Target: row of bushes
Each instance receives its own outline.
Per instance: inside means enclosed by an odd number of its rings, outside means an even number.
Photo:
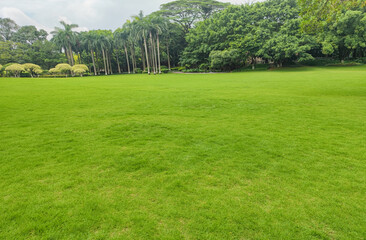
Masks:
[[[58,64],[56,67],[49,70],[42,70],[41,67],[35,64],[29,63],[23,64],[11,63],[4,66],[0,65],[0,75],[19,77],[40,77],[44,78],[53,77],[62,77],[85,76],[91,76],[95,74],[89,72],[89,68],[83,64],[79,64],[72,66],[68,64]],[[239,68],[237,67],[233,69],[227,67],[234,63],[226,60],[230,57],[220,54],[214,58],[217,58],[210,67],[208,64],[201,64],[199,68],[195,69],[188,69],[185,67],[175,67],[170,70],[165,66],[161,66],[161,73],[169,73],[170,71],[191,73],[198,72],[212,72],[233,71],[235,72],[252,71],[253,67],[252,65]],[[300,65],[311,66],[351,66],[363,64],[366,64],[366,58],[360,58],[356,60],[347,60],[340,62],[339,60],[328,58],[319,58],[303,62]],[[255,70],[266,70],[272,67],[271,64],[255,64]],[[146,74],[148,72],[136,67],[135,73],[140,74]]]
[[[54,68],[53,68],[48,71],[43,69],[38,65],[31,63],[22,64],[14,63],[4,65],[4,66],[0,65],[0,74],[4,73],[6,77],[7,76],[20,77],[37,77],[45,75],[50,75],[55,76],[62,75],[67,77],[68,75],[75,76],[75,75],[82,76],[88,73],[90,69],[86,65],[82,64],[77,64],[72,67],[68,64],[59,64]]]
[[[53,68],[49,70],[44,70],[39,66],[35,64],[30,63],[24,64],[11,63],[4,66],[0,65],[0,77],[2,73],[3,75],[9,77],[42,77],[40,78],[57,77],[90,76],[95,75],[90,72],[88,67],[83,64],[78,64],[71,66],[68,64],[59,64]],[[139,68],[135,68],[135,73],[140,74],[147,74],[147,70],[146,72]],[[161,66],[161,73],[168,73],[171,71],[165,66]]]
[[[238,67],[236,63],[229,61],[229,57],[218,54],[212,62],[211,67],[207,64],[202,64],[197,68],[191,69],[193,68],[180,67],[172,68],[172,71],[189,73],[192,72],[225,72],[231,71],[235,72],[254,71],[252,70],[259,71],[267,70],[269,69],[278,67],[277,65],[272,63],[260,64],[242,63],[245,67]],[[341,61],[336,59],[326,58],[317,58],[312,60],[306,61],[299,63],[294,62],[288,63],[284,63],[283,66],[300,66],[298,65],[305,66],[354,66],[364,64],[366,64],[366,58],[360,58],[356,60],[347,60]],[[237,62],[241,62],[238,59]]]

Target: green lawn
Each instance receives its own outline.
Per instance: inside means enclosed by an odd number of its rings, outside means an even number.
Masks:
[[[299,68],[277,71],[224,74],[170,74],[158,76],[129,75],[59,79],[30,79],[0,78],[0,239],[366,239],[366,66],[335,68]]]

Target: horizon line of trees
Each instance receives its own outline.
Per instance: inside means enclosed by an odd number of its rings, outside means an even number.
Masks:
[[[84,64],[93,75],[121,73],[137,73],[158,74],[180,67],[202,71],[212,70],[219,71],[228,71],[250,65],[254,69],[257,62],[262,62],[280,67],[284,64],[297,62],[304,63],[323,57],[335,59],[342,61],[349,59],[362,59],[366,57],[366,3],[360,0],[349,0],[346,5],[339,0],[270,0],[250,4],[232,5],[212,0],[177,0],[162,5],[160,10],[146,16],[141,12],[127,21],[119,28],[114,31],[108,30],[94,30],[79,33],[74,30],[79,25],[60,22],[62,28],[56,27],[51,40],[47,40],[48,33],[43,30],[38,30],[33,26],[20,27],[10,19],[0,19],[0,64],[4,64],[0,71],[4,70],[12,63],[22,64],[31,62],[43,69],[51,69],[61,63],[67,63],[71,66]]]

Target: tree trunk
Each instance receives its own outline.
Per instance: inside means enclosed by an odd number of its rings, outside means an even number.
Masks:
[[[100,75],[100,67],[98,63],[98,52],[95,52],[95,57],[97,72],[97,74]]]
[[[150,31],[150,39],[151,51],[151,55],[153,68],[154,76],[156,73],[156,61],[155,63],[156,55],[154,53],[155,51],[153,50],[155,50],[153,42],[152,34]]]
[[[95,77],[97,75],[95,61],[94,57],[94,53],[92,49],[91,51],[92,60],[93,64],[94,71]]]
[[[158,60],[159,74],[161,74],[161,64],[160,60],[161,62],[160,57],[160,44],[159,35],[157,32],[157,46],[158,56]]]
[[[158,73],[158,69],[157,56],[156,43],[155,39],[153,39],[153,43],[154,57],[155,65],[156,73]]]
[[[112,58],[112,52],[109,56],[109,62],[110,70],[110,74],[114,74],[113,73],[112,60],[111,62]]]
[[[149,62],[148,53],[147,47],[146,38],[145,34],[143,34],[145,49],[146,57],[148,72],[149,75],[150,73],[150,67],[149,64],[150,66]]]
[[[80,64],[82,64],[81,57],[80,51],[79,53],[78,51],[79,63]]]
[[[109,63],[109,57],[108,50],[106,50],[105,52],[106,58],[107,70],[108,76],[110,74]]]
[[[131,73],[130,69],[130,65],[129,60],[128,53],[126,45],[124,45],[126,58],[128,70],[129,75]]]
[[[118,53],[117,51],[116,57],[118,69],[119,74],[121,74],[120,63],[119,62]]]
[[[170,55],[169,49],[169,45],[167,42],[167,52],[168,62],[168,66],[169,72],[171,70]]]
[[[105,53],[104,49],[102,48],[103,59],[104,63],[104,67],[105,75],[108,75],[107,70],[106,62]]]
[[[135,66],[134,61],[135,63],[134,58],[134,54],[132,46],[130,46],[131,56],[133,71],[131,72],[136,73],[135,70]]]
[[[74,64],[73,54],[72,51],[71,45],[69,42],[69,51],[71,62],[71,66],[75,65]]]
[[[141,51],[141,58],[143,67],[143,71],[147,71],[146,70],[145,55],[143,54],[145,54],[143,49],[143,45],[141,43],[140,47]]]
[[[67,58],[69,65],[71,65],[71,59],[69,55],[69,52],[67,47],[64,47],[65,55]]]
[[[150,45],[149,52],[151,63],[152,72],[155,74],[155,66],[153,53],[153,49],[151,43],[151,39],[150,41]]]
[[[132,47],[133,59],[134,73],[136,73],[137,65],[136,54],[135,50],[135,46],[133,45]]]

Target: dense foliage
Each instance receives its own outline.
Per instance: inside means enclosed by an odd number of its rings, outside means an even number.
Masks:
[[[300,27],[302,20],[299,16],[300,11],[296,0],[270,0],[265,2],[250,5],[232,6],[207,20],[200,23],[187,36],[188,45],[181,59],[181,63],[187,67],[196,68],[203,64],[213,64],[210,55],[213,51],[221,51],[235,48],[247,62],[253,64],[258,60],[267,62],[280,66],[284,63],[309,61],[315,57],[322,57],[329,56],[343,60],[349,58],[365,57],[366,25],[366,16],[364,8],[360,8],[356,11],[346,10],[339,14],[338,20],[324,24],[323,31],[313,34],[302,32]],[[233,54],[233,63],[234,59],[238,57]]]

